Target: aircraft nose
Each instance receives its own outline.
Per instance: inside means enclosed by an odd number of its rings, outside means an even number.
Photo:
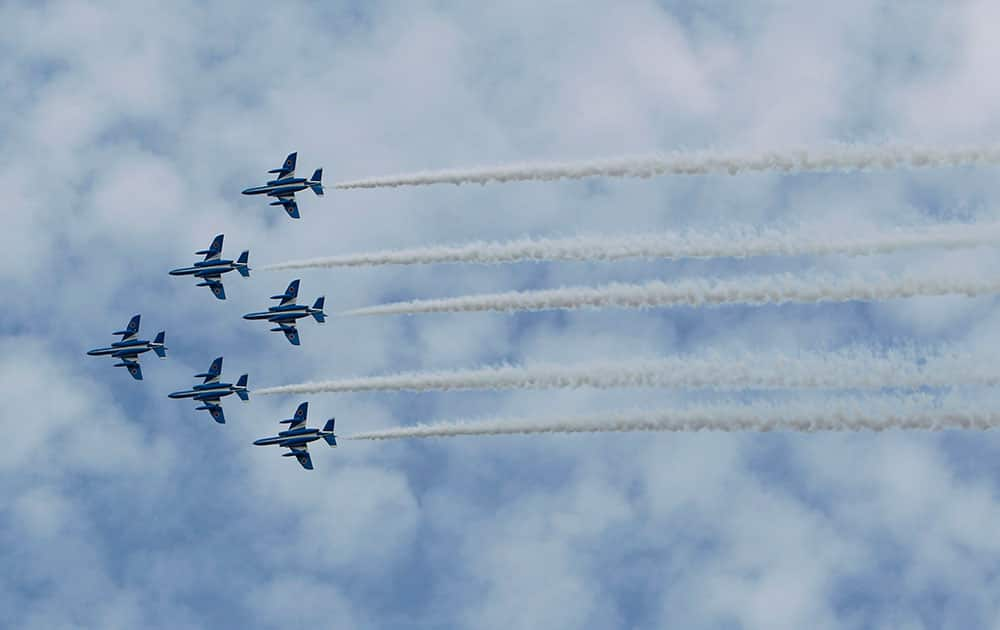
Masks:
[[[251,188],[244,189],[241,194],[248,195],[252,194],[253,190],[252,186]]]
[[[178,269],[174,269],[169,271],[169,275],[180,275],[181,270],[182,271],[179,267]]]
[[[95,349],[87,352],[87,355],[92,356],[96,356],[99,350]]]
[[[168,395],[169,398],[176,399],[181,397],[180,394],[184,393],[181,391],[177,391],[179,392],[173,392],[169,394]]]
[[[265,445],[264,443],[266,440],[266,438],[262,438],[262,439],[255,440],[253,444],[256,445]]]

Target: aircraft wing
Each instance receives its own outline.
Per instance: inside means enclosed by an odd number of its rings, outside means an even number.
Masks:
[[[286,196],[278,196],[278,201],[283,207],[290,218],[296,219],[300,218],[297,203],[295,200],[294,195],[290,195]]]
[[[212,363],[208,371],[204,373],[195,374],[195,378],[202,378],[204,379],[203,383],[217,382],[219,380],[222,370],[223,357],[217,357]]]
[[[311,457],[308,451],[308,446],[304,443],[303,445],[289,448],[303,468],[309,470],[313,470],[313,465],[311,461]]]
[[[281,327],[282,331],[290,343],[297,346],[300,345],[300,340],[298,332],[296,327],[292,324],[290,325],[286,324]]]
[[[221,407],[219,398],[202,400],[203,405],[198,409],[203,409],[208,411],[213,419],[218,423],[223,424],[225,423],[225,419],[222,407]]]
[[[204,260],[206,261],[219,259],[222,251],[224,235],[220,234],[214,238],[208,249],[196,252],[196,255],[203,255],[205,256]]]
[[[122,335],[121,341],[130,341],[136,337],[139,329],[140,319],[140,315],[134,315],[131,319],[124,330],[114,332],[113,335]]]
[[[299,406],[296,411],[293,418],[284,422],[289,424],[288,430],[292,431],[298,429],[305,427],[307,421],[308,407],[308,402],[302,402]]]
[[[210,289],[215,297],[221,300],[227,299],[226,298],[224,287],[221,281],[221,275],[217,275],[213,276],[208,276],[202,277],[205,283]]]
[[[138,362],[134,360],[137,356],[133,355],[131,361],[124,357],[122,359],[122,364],[118,364],[126,368],[132,377],[137,380],[143,380],[141,368]]]

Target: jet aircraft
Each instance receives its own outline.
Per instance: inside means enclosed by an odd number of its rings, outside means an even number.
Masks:
[[[324,195],[324,191],[321,181],[323,168],[316,169],[311,179],[295,178],[295,172],[297,157],[297,151],[288,155],[283,165],[277,169],[273,169],[267,172],[276,175],[275,179],[268,181],[265,185],[248,188],[241,192],[245,195],[255,195],[262,194],[278,199],[268,204],[272,206],[282,205],[290,217],[294,219],[300,218],[297,204],[295,200],[295,193],[309,188],[318,196]]]
[[[253,320],[267,320],[278,325],[270,330],[283,332],[290,343],[294,345],[301,345],[296,325],[298,319],[311,316],[319,323],[323,323],[326,319],[323,310],[325,298],[322,296],[316,299],[312,307],[296,304],[300,280],[296,279],[291,282],[284,293],[270,298],[281,300],[279,305],[270,307],[267,311],[255,312],[244,315],[244,319]]]
[[[122,335],[121,340],[113,343],[108,347],[92,349],[86,353],[91,356],[108,356],[121,360],[114,367],[126,367],[135,380],[143,380],[141,368],[138,362],[138,355],[152,350],[161,358],[165,358],[167,349],[164,344],[165,332],[161,330],[152,341],[137,339],[141,316],[138,314],[133,316],[124,330],[114,332],[115,335]]]
[[[244,374],[240,377],[235,385],[229,383],[219,382],[222,369],[223,357],[218,357],[212,363],[208,371],[204,373],[196,374],[194,378],[204,378],[203,384],[194,385],[192,389],[177,391],[167,395],[173,399],[190,398],[203,404],[195,410],[207,410],[215,421],[221,424],[226,422],[220,402],[221,398],[234,393],[243,401],[247,401],[249,397],[247,386],[248,375]]]
[[[281,431],[275,436],[256,440],[253,444],[258,446],[276,445],[290,449],[290,451],[282,454],[283,457],[295,456],[302,467],[311,471],[313,467],[307,444],[323,438],[331,448],[337,446],[334,430],[335,419],[330,418],[322,429],[306,428],[306,419],[308,408],[308,402],[303,402],[298,407],[293,418],[279,421],[290,426],[285,430]]]
[[[197,255],[205,255],[204,261],[195,262],[193,266],[174,269],[169,272],[171,276],[192,275],[201,280],[196,286],[208,286],[216,297],[221,300],[226,299],[224,288],[221,279],[221,274],[236,270],[244,277],[249,277],[248,257],[249,250],[243,251],[236,261],[220,258],[222,252],[224,235],[220,234],[215,237],[208,249],[195,252]]]

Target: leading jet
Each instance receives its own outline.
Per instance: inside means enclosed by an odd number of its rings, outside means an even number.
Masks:
[[[268,311],[255,312],[244,315],[244,319],[253,320],[267,320],[278,325],[270,330],[283,332],[290,343],[294,345],[301,345],[296,325],[298,319],[311,316],[319,323],[325,322],[325,314],[323,310],[325,296],[318,297],[312,307],[296,304],[300,280],[296,279],[291,282],[283,294],[273,296],[269,299],[277,299],[281,302],[276,306],[269,307]]]
[[[295,172],[297,157],[297,152],[293,152],[287,156],[283,165],[277,169],[273,169],[267,172],[275,175],[275,179],[268,181],[265,185],[248,188],[241,192],[245,195],[255,195],[262,194],[278,199],[268,205],[274,206],[281,205],[292,219],[300,218],[297,204],[294,197],[295,193],[309,188],[318,196],[324,196],[324,190],[321,182],[323,169],[321,168],[315,170],[311,179],[295,178]]]
[[[152,341],[136,338],[139,330],[141,316],[138,314],[133,316],[124,330],[114,332],[115,335],[122,335],[121,340],[113,343],[108,347],[93,349],[86,353],[91,356],[111,356],[121,361],[114,366],[127,368],[132,377],[137,380],[142,380],[142,372],[138,360],[138,355],[152,350],[161,358],[165,358],[167,349],[164,344],[165,332],[161,330]]]
[[[295,456],[302,467],[308,470],[314,470],[308,448],[308,444],[321,439],[325,440],[330,447],[337,447],[336,438],[334,431],[335,419],[329,419],[322,429],[306,428],[306,420],[308,408],[308,402],[303,402],[298,407],[293,418],[279,421],[290,426],[287,429],[279,432],[276,436],[258,439],[253,444],[259,446],[276,445],[290,449],[289,452],[283,453],[283,457]]]
[[[220,402],[221,398],[234,393],[243,401],[247,401],[249,397],[247,386],[248,374],[244,374],[240,377],[235,385],[219,381],[222,370],[223,357],[218,357],[212,363],[208,371],[204,373],[196,374],[194,378],[204,378],[203,384],[194,385],[192,389],[179,391],[171,393],[167,396],[174,399],[191,398],[203,404],[195,410],[208,410],[215,422],[222,424],[226,422]]]
[[[224,235],[220,234],[215,237],[207,250],[201,250],[194,253],[198,255],[205,255],[204,260],[195,263],[190,267],[184,267],[171,270],[168,274],[176,276],[192,275],[201,280],[196,286],[206,286],[210,288],[215,297],[221,300],[227,299],[221,279],[222,274],[236,270],[244,277],[249,277],[248,257],[249,250],[243,251],[236,261],[221,258]]]

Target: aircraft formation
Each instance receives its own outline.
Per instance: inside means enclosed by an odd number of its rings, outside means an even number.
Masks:
[[[191,399],[200,405],[194,409],[207,411],[217,423],[224,424],[226,419],[220,400],[234,394],[244,402],[249,400],[248,374],[242,374],[234,383],[222,382],[223,356],[213,359],[207,371],[193,376],[203,380],[189,388],[167,394],[170,399]],[[196,286],[207,286],[218,300],[227,299],[221,276],[235,270],[244,278],[250,277],[249,250],[245,250],[234,260],[222,258],[224,235],[219,233],[207,248],[194,253],[205,258],[187,267],[181,267],[168,271],[172,276],[192,276],[199,281]],[[282,332],[291,345],[301,345],[297,323],[299,319],[311,317],[318,323],[325,323],[324,296],[317,297],[312,306],[297,304],[300,279],[291,280],[284,293],[270,297],[280,302],[264,311],[249,313],[242,317],[249,320],[266,320],[275,326],[270,331]],[[300,219],[295,193],[309,189],[319,196],[323,195],[322,168],[316,169],[310,179],[294,177],[298,153],[289,154],[281,167],[267,172],[276,176],[261,186],[250,187],[242,191],[244,195],[264,195],[277,199],[269,205],[283,207],[290,218]],[[86,353],[91,356],[109,356],[117,360],[114,367],[125,367],[135,380],[144,380],[138,356],[152,350],[161,359],[166,358],[165,331],[159,331],[152,341],[138,338],[142,315],[135,314],[124,329],[111,333],[122,338],[108,346],[92,349]],[[294,456],[304,469],[313,470],[313,465],[308,449],[309,443],[322,439],[331,447],[335,447],[334,419],[329,419],[322,429],[306,428],[308,402],[302,402],[292,418],[279,422],[290,425],[275,436],[258,439],[254,445],[276,445],[290,449],[283,456]]]
[[[741,278],[737,281],[692,279],[670,284],[657,281],[639,285],[618,284],[522,291],[390,303],[344,311],[344,315],[407,314],[436,312],[523,311],[587,308],[629,308],[771,304],[890,299],[924,295],[986,295],[1000,292],[997,281],[913,276],[894,278],[832,277],[783,275]],[[615,260],[626,257],[698,258],[845,253],[864,255],[917,247],[974,247],[995,243],[995,233],[972,225],[900,232],[838,242],[794,235],[761,235],[738,240],[670,235],[651,239],[641,235],[615,241],[531,239],[508,243],[479,244],[473,253],[467,246],[368,253],[263,266],[269,271],[325,266],[427,262],[509,262],[517,260]],[[642,177],[654,175],[753,171],[798,172],[987,163],[1000,161],[995,150],[930,151],[888,148],[838,150],[814,159],[807,154],[743,156],[706,153],[682,154],[651,159],[572,164],[559,163],[460,171],[424,172],[337,183],[336,188],[368,188],[441,183],[474,183],[592,177],[596,175]],[[301,346],[299,320],[325,322],[324,297],[299,305],[300,280],[294,278],[267,309],[244,314],[243,319],[269,322],[271,332],[281,332],[292,346]],[[227,299],[222,276],[233,271],[249,278],[249,249],[234,260],[223,258],[224,235],[218,234],[206,249],[195,252],[204,259],[168,272],[175,276],[191,276],[220,300]],[[232,394],[249,401],[248,374],[243,374],[233,383],[221,381],[223,357],[218,356],[194,386],[168,394],[171,399],[191,399],[221,425],[226,422],[221,400]],[[297,154],[292,152],[264,185],[243,189],[243,195],[266,195],[292,219],[301,218],[295,193],[311,190],[317,195],[324,195],[321,167],[308,179],[295,177]],[[110,356],[136,380],[143,380],[139,357],[151,351],[162,359],[167,356],[164,330],[150,340],[139,338],[140,315],[135,314],[112,344],[88,351],[90,356]],[[286,447],[305,470],[314,468],[307,445],[321,439],[336,447],[333,418],[319,428],[306,427],[307,402],[303,402],[278,435],[257,439],[254,445]],[[334,381],[257,389],[259,395],[300,392],[353,391],[371,387],[371,380],[357,379],[350,386]],[[661,428],[651,428],[650,420],[618,419],[602,427],[581,429],[557,423],[558,431],[621,430],[621,426],[641,426],[643,430],[681,430],[668,413]],[[897,426],[927,428],[925,420],[898,417],[873,426],[870,414],[853,423],[841,421],[840,428]],[[738,411],[751,421],[710,425],[723,431],[753,424],[768,431],[772,421],[749,408]],[[411,429],[369,433],[367,439],[439,434],[424,427],[415,432]],[[984,421],[954,413],[941,420],[965,427]],[[538,426],[500,429],[488,424],[477,433],[534,432]],[[380,379],[379,389],[415,389],[414,378],[406,377],[391,386]],[[634,382],[635,370],[631,367],[607,382]],[[474,434],[465,425],[447,435]],[[603,382],[591,374],[580,382]],[[441,387],[441,374],[434,375],[434,387]],[[456,384],[468,383],[467,376],[458,375]],[[817,424],[834,426],[822,417]],[[509,373],[501,383],[509,386]]]

